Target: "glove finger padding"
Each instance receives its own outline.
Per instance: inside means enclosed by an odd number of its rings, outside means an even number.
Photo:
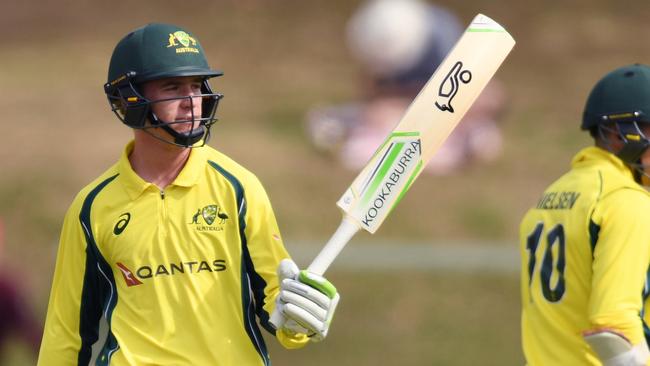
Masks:
[[[293,304],[285,304],[284,309],[284,314],[288,319],[293,321],[298,324],[301,328],[306,331],[301,332],[311,336],[323,332],[324,325],[324,321],[318,319],[309,312],[302,308]]]
[[[285,302],[291,302],[290,299],[295,299],[299,297],[312,303],[319,308],[326,309],[330,306],[331,300],[324,294],[318,290],[310,286],[295,280],[287,279],[282,280],[280,297]],[[295,296],[288,297],[292,295]]]
[[[307,298],[295,293],[288,291],[282,291],[280,295],[285,307],[292,305],[297,307],[307,312],[317,320],[323,322],[326,320],[328,307],[323,307]],[[328,301],[329,304],[329,298]]]
[[[290,321],[284,324],[284,328],[296,332],[308,334],[313,340],[318,341],[324,339],[328,332],[330,323],[339,300],[339,296],[335,288],[331,283],[321,276],[302,271],[296,280],[292,279],[286,279],[282,280],[279,301],[282,305],[282,312]]]
[[[285,328],[295,332],[308,334],[315,341],[319,341],[325,338],[328,332],[330,323],[334,313],[334,311],[339,299],[338,294],[331,302],[331,307],[325,311],[325,318],[320,318],[314,315],[303,307],[297,305],[292,303],[287,303],[283,305],[283,313],[288,319],[284,326]]]

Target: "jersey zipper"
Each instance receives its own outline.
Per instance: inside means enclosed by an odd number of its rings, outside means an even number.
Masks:
[[[161,197],[160,204],[160,232],[165,236],[167,236],[167,210],[165,198],[165,191],[161,189],[160,192],[160,199]]]

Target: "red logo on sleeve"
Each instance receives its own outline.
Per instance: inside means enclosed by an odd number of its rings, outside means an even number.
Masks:
[[[131,286],[141,285],[143,283],[137,279],[131,270],[127,268],[123,263],[117,262],[116,264],[123,276],[127,285],[130,287]]]

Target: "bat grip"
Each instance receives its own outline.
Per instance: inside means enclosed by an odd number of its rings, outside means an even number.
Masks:
[[[360,226],[351,218],[346,215],[344,215],[340,225],[336,231],[332,236],[309,266],[307,271],[322,276],[341,251],[353,236],[360,230]]]

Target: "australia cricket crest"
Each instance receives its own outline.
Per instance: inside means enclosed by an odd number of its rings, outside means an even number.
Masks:
[[[195,213],[191,217],[191,219],[188,224],[193,225],[197,231],[223,231],[225,223],[229,219],[229,215],[217,204],[211,204],[198,208]]]
[[[212,225],[213,221],[214,222],[217,215],[217,205],[208,205],[203,208],[201,213],[203,218],[208,225]]]

